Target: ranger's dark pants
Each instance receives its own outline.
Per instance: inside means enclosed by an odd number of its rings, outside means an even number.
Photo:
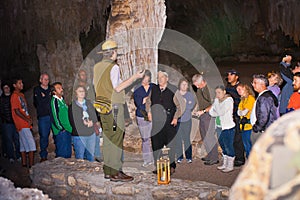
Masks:
[[[166,119],[165,121],[161,120],[157,120],[157,118],[153,118],[151,136],[152,147],[155,165],[156,167],[156,162],[161,156],[162,151],[161,150],[165,144],[168,148],[170,148],[169,154],[170,162],[170,166],[175,169],[176,167],[175,159],[176,145],[176,137],[175,139],[176,133],[176,129],[177,128],[170,124],[173,119],[173,113],[166,113]]]

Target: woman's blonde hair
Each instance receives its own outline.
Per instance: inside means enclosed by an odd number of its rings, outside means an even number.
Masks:
[[[249,95],[253,95],[251,96],[255,97],[255,94],[251,87],[247,84],[241,83],[240,82],[237,86],[237,87],[241,87],[245,88],[247,94],[247,98]],[[246,97],[241,97],[241,99],[245,98]]]
[[[273,72],[269,72],[267,75],[268,80],[270,78],[275,77],[276,83],[275,84],[279,86],[283,83],[283,79],[281,77],[280,73],[272,71]]]

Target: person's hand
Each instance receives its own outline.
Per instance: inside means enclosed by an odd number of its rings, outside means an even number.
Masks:
[[[151,112],[148,112],[148,119],[151,123],[152,119],[152,115]]]
[[[136,77],[137,79],[142,78],[143,78],[144,74],[145,74],[145,70],[141,70],[143,71],[138,71],[140,72],[136,73]]]
[[[202,110],[195,112],[195,115],[199,117],[204,114],[203,110]]]
[[[173,127],[177,126],[178,119],[173,118],[172,123],[171,121],[171,125],[175,126]]]
[[[291,55],[286,55],[286,56],[282,58],[282,62],[289,63],[291,63],[292,57]]]
[[[148,95],[147,97],[143,98],[143,100],[142,104],[145,104],[147,100],[149,97]]]
[[[88,123],[88,127],[93,127],[93,125],[94,125],[92,120],[89,120]]]
[[[93,122],[90,120],[84,120],[83,122],[85,126],[90,127],[94,126],[93,125]]]

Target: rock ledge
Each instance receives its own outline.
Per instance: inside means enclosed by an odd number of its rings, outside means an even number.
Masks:
[[[94,162],[90,162],[83,160],[56,158],[56,159],[37,164],[33,166],[30,172],[30,176],[33,182],[33,187],[36,187],[42,190],[54,199],[61,199],[65,198],[72,199],[153,199],[228,199],[229,192],[229,188],[200,181],[195,182],[176,179],[172,179],[170,185],[157,185],[156,178],[150,171],[142,171],[135,168],[124,168],[124,171],[129,174],[134,176],[135,180],[129,183],[112,182],[104,178],[101,164]]]

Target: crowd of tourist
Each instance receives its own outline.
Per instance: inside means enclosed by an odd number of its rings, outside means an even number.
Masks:
[[[50,130],[52,130],[53,137],[55,145],[55,151],[56,157],[70,158],[72,154],[72,145],[73,145],[76,159],[86,159],[90,161],[94,161],[102,162],[100,147],[100,141],[101,127],[93,105],[90,100],[86,98],[89,89],[82,85],[82,75],[82,70],[78,77],[78,84],[74,89],[74,101],[69,105],[66,104],[63,97],[63,86],[59,81],[49,85],[49,75],[46,73],[42,73],[39,80],[41,84],[33,89],[33,103],[36,109],[37,115],[40,150],[40,162],[47,161]],[[0,100],[0,105],[2,140],[2,153],[9,158],[10,163],[14,163],[16,159],[21,162],[23,167],[31,167],[34,163],[34,153],[36,150],[36,146],[31,129],[32,129],[32,119],[29,115],[27,102],[25,97],[22,92],[23,88],[22,78],[17,77],[10,82],[2,81],[1,87],[3,91]],[[13,93],[9,92],[11,83],[14,88]]]
[[[234,69],[228,71],[225,78],[227,85],[220,85],[215,88],[215,93],[211,95],[205,74],[195,74],[191,79],[194,90],[190,90],[190,81],[184,78],[180,79],[177,87],[169,82],[169,74],[162,70],[158,72],[158,84],[152,83],[152,74],[148,69],[136,73],[126,80],[122,80],[121,71],[116,62],[117,56],[117,43],[109,39],[102,46],[101,52],[103,59],[94,66],[93,83],[88,83],[87,72],[80,69],[75,83],[72,103],[68,106],[64,99],[64,91],[63,86],[59,81],[51,84],[47,72],[40,75],[40,83],[33,91],[33,102],[37,113],[40,154],[40,162],[46,161],[48,156],[49,135],[52,129],[56,157],[70,158],[72,154],[72,146],[75,154],[75,158],[103,162],[104,178],[114,181],[120,181],[125,182],[133,180],[133,177],[125,174],[122,169],[124,156],[123,154],[125,89],[135,84],[133,98],[136,109],[136,119],[142,140],[143,167],[154,166],[162,154],[162,149],[165,145],[170,148],[169,154],[171,174],[175,173],[176,163],[193,162],[191,139],[192,118],[199,119],[199,128],[203,144],[207,155],[201,159],[205,165],[215,165],[220,163],[218,145],[222,150],[222,164],[216,167],[221,171],[227,173],[244,164],[251,153],[251,148],[257,140],[273,122],[286,113],[300,108],[300,62],[294,62],[295,58],[289,54],[283,57],[277,72],[271,72],[266,75],[260,74],[253,74],[251,85],[244,83],[240,80],[240,74]],[[14,78],[10,83],[2,81],[1,88],[3,92],[0,99],[1,130],[3,139],[2,144],[2,149],[11,163],[18,159],[24,167],[31,167],[34,163],[34,153],[37,149],[32,132],[32,119],[29,114],[27,102],[23,93],[23,85],[22,78]],[[100,149],[100,138],[101,134],[103,139],[102,156]],[[156,168],[152,173],[158,173]],[[11,92],[11,83],[14,90]]]

